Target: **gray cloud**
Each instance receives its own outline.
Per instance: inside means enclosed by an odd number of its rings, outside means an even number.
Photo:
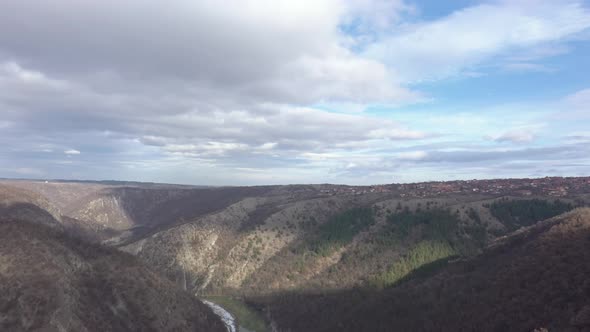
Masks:
[[[0,3],[0,105],[2,113],[3,134],[21,137],[13,146],[24,151],[48,143],[57,151],[84,151],[80,159],[88,161],[114,145],[132,144],[161,158],[180,158],[246,166],[274,163],[269,160],[286,160],[304,152],[340,149],[377,140],[420,139],[427,134],[407,129],[392,121],[384,121],[365,116],[329,113],[304,107],[318,102],[395,103],[416,99],[415,94],[397,84],[385,66],[378,62],[361,58],[342,46],[342,36],[337,27],[341,19],[350,17],[370,4],[344,5],[340,0],[309,4],[252,2],[245,6],[237,0],[222,6],[210,1],[173,1],[166,5],[156,1],[105,1],[82,4],[67,0],[50,3],[8,0]],[[107,156],[104,163],[121,161],[121,154]]]
[[[215,1],[117,1],[111,0],[80,3],[73,0],[42,1],[24,0],[5,0],[0,2],[0,141],[0,175],[75,178],[108,178],[212,184],[259,183],[269,181],[343,181],[351,174],[364,181],[412,166],[418,168],[442,164],[472,164],[474,168],[489,162],[508,162],[516,160],[545,160],[551,153],[566,158],[579,159],[575,151],[547,149],[494,152],[473,144],[442,139],[429,131],[417,129],[395,121],[362,113],[336,113],[319,110],[315,105],[395,105],[423,100],[421,94],[403,85],[393,68],[352,50],[394,27],[402,14],[414,10],[403,1],[364,0],[292,1],[230,1],[221,6]],[[358,40],[340,30],[343,24],[358,25]],[[518,136],[503,135],[497,141],[520,141]],[[468,151],[444,152],[450,146]]]
[[[181,84],[184,90],[202,90],[197,92],[224,91],[243,100],[285,103],[310,103],[322,100],[395,101],[413,98],[412,93],[394,84],[386,68],[378,62],[358,57],[340,45],[340,35],[336,27],[345,9],[340,2],[332,1],[302,5],[286,2],[254,1],[245,6],[239,1],[231,1],[222,6],[210,1],[173,1],[165,5],[157,1],[104,1],[82,4],[67,0],[48,3],[43,2],[7,0],[2,2],[0,17],[0,54],[22,61],[25,65],[59,77],[75,77],[106,90],[124,87],[131,89],[129,83],[144,86],[159,81],[153,89]],[[123,77],[125,82],[114,82]]]
[[[124,174],[116,165],[130,166],[140,158],[160,160],[180,158],[198,163],[208,163],[230,167],[263,167],[294,166],[305,161],[293,158],[304,152],[345,149],[378,140],[423,139],[427,134],[406,129],[392,121],[357,115],[329,113],[310,108],[263,102],[251,103],[237,99],[224,99],[214,90],[210,95],[200,90],[196,95],[182,83],[165,83],[161,92],[153,93],[154,86],[142,86],[117,92],[107,91],[77,77],[55,78],[44,72],[26,68],[15,61],[0,63],[0,104],[2,111],[3,141],[21,152],[7,155],[6,160],[14,160],[13,171],[22,163],[36,163],[47,175],[58,174],[64,178],[80,174],[70,170],[94,169],[99,162],[108,174]],[[51,150],[42,146],[50,146],[52,151],[69,151],[65,155],[74,156],[73,151],[85,151],[77,160],[64,160],[52,154],[41,156],[35,151]],[[115,152],[112,147],[133,145],[130,151],[150,150],[147,156],[126,151]],[[113,82],[121,86],[134,83],[121,78]],[[30,156],[26,151],[36,152]]]
[[[587,158],[590,148],[583,145],[567,145],[563,146],[529,148],[498,151],[454,151],[450,152],[440,151],[428,152],[428,156],[420,160],[420,162],[429,163],[467,163],[490,162],[517,161],[550,160],[555,160]]]
[[[556,174],[556,171],[549,172],[550,169],[557,169],[562,174],[570,174],[587,171],[590,164],[590,145],[581,143],[540,147],[498,150],[487,146],[471,145],[467,148],[459,149],[452,151],[445,151],[438,144],[415,146],[413,152],[406,149],[389,150],[386,155],[382,155],[376,160],[365,163],[352,161],[343,155],[340,163],[332,171],[342,176],[355,177],[370,177],[380,173],[405,181],[417,181],[426,179],[437,180],[455,178],[492,177],[537,176],[541,174]]]
[[[494,141],[499,142],[503,142],[522,143],[534,141],[535,135],[529,132],[522,132],[524,131],[519,132],[511,131],[513,132],[508,132],[493,138]]]

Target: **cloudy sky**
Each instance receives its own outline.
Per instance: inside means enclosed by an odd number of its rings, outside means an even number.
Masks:
[[[287,183],[335,183],[364,184],[482,178],[590,175],[590,2],[579,0],[456,0],[452,1],[370,0],[173,0],[169,1],[149,0],[1,0],[0,11],[0,177],[131,180],[216,185],[241,185]]]

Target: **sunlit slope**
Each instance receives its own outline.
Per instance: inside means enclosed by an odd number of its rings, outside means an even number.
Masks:
[[[521,230],[509,236],[500,238],[475,258],[449,263],[425,274],[416,275],[404,282],[384,289],[358,289],[324,293],[320,292],[307,292],[276,294],[259,300],[258,305],[266,305],[278,327],[295,331],[532,331],[536,328],[546,328],[550,331],[580,331],[590,328],[590,284],[587,277],[590,272],[590,210],[585,207]]]

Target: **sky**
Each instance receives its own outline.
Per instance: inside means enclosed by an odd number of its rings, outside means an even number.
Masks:
[[[413,1],[409,0],[170,0],[101,0],[1,0],[0,11],[0,178],[125,180],[210,185],[246,185],[308,183],[380,184],[464,179],[590,175],[590,1],[568,0]]]

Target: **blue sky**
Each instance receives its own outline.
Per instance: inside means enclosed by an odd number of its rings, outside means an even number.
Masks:
[[[0,140],[0,177],[133,180],[214,185],[244,185],[286,183],[334,183],[365,184],[502,177],[581,176],[590,172],[590,2],[577,0],[407,1],[403,0],[231,1],[222,6],[216,1],[103,1],[83,4],[72,0],[59,0],[45,4],[33,1],[7,0],[0,3]]]

